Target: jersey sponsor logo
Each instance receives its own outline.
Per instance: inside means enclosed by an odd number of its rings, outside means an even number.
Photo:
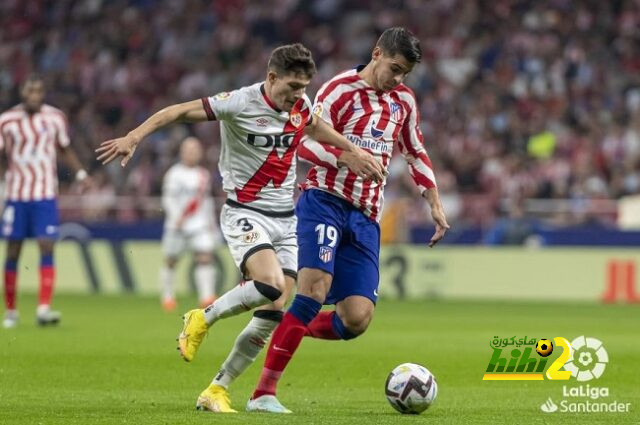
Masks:
[[[321,103],[317,103],[314,107],[312,113],[313,111],[313,114],[319,117],[321,117],[323,113],[323,106]]]
[[[269,122],[269,120],[265,118],[259,118],[256,120],[256,124],[260,127],[266,127]]]
[[[247,143],[253,146],[258,147],[263,147],[267,148],[272,146],[277,148],[282,147],[289,148],[295,136],[294,134],[274,135],[263,135],[247,134]]]
[[[364,139],[350,134],[345,136],[349,140],[354,144],[359,147],[368,149],[374,152],[385,153],[390,153],[390,147],[385,141],[381,140],[376,141],[368,139]]]
[[[298,127],[302,124],[302,116],[300,113],[296,112],[291,114],[290,115],[289,120],[293,126]]]
[[[322,246],[319,250],[319,256],[320,260],[326,263],[330,262],[332,258],[332,254],[333,250],[332,248],[326,246]]]
[[[229,99],[232,95],[232,93],[230,92],[221,92],[212,97],[214,100],[221,101]]]

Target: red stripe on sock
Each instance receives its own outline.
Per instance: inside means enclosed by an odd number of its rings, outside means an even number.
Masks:
[[[39,301],[39,305],[44,305],[42,304],[50,305],[53,292],[55,277],[55,268],[51,266],[40,266],[40,284]]]
[[[13,270],[4,270],[4,289],[5,305],[8,310],[14,310],[16,306],[16,290],[17,276],[17,272]]]
[[[276,387],[281,375],[303,338],[306,332],[306,327],[301,321],[291,314],[287,312],[284,316],[282,321],[275,331],[268,349],[263,369],[257,386],[252,397],[254,399],[267,394],[272,395],[276,395]]]
[[[335,314],[335,311],[322,311],[308,324],[305,336],[310,336],[314,338],[329,340],[337,340],[341,337],[334,331],[333,324],[333,318]]]

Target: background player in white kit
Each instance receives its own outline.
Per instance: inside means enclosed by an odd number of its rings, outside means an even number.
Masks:
[[[123,155],[122,166],[129,161],[138,143],[146,136],[157,129],[173,122],[221,120],[222,149],[219,166],[227,199],[221,214],[221,227],[235,261],[247,280],[230,290],[209,307],[188,312],[185,316],[185,325],[179,337],[179,350],[186,361],[192,360],[209,327],[218,320],[261,306],[245,329],[239,335],[231,352],[210,386],[198,397],[197,408],[219,412],[236,412],[231,408],[227,390],[228,385],[253,362],[282,317],[282,310],[295,281],[297,266],[296,222],[293,197],[295,178],[296,150],[304,133],[343,150],[337,161],[339,166],[346,165],[361,178],[383,180],[382,167],[373,157],[347,140],[321,119],[313,117],[305,90],[315,72],[315,66],[310,51],[300,44],[277,47],[271,54],[265,81],[230,92],[220,93],[214,96],[168,107],[155,114],[125,137],[104,142],[97,151],[104,164]]]
[[[214,204],[211,196],[210,175],[209,171],[199,165],[203,156],[201,142],[196,137],[188,137],[182,143],[180,149],[180,162],[172,166],[165,175],[163,183],[162,202],[165,213],[165,219],[162,243],[165,263],[160,273],[160,278],[163,308],[167,311],[173,311],[176,307],[175,290],[174,285],[176,265],[180,255],[186,250],[194,254],[196,264],[194,274],[200,307],[206,307],[215,300],[215,269],[213,265],[213,253],[217,232],[217,227],[214,217]]]

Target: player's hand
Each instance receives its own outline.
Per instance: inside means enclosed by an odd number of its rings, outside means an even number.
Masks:
[[[75,183],[77,187],[80,194],[85,194],[95,186],[93,181],[91,177],[89,176],[88,176],[83,179],[79,180]]]
[[[430,241],[428,246],[431,247],[435,246],[444,236],[446,232],[450,227],[447,222],[443,207],[440,204],[436,206],[432,206],[431,211],[431,215],[435,223],[436,230]]]
[[[386,172],[381,164],[376,160],[374,156],[360,148],[357,148],[351,152],[343,151],[338,160],[339,164],[342,163],[350,169],[356,174],[366,180],[372,180],[378,182],[383,182]]]
[[[129,134],[127,136],[103,142],[96,151],[99,155],[97,159],[102,162],[104,166],[119,156],[123,157],[121,164],[122,167],[126,166],[133,155],[140,140]]]

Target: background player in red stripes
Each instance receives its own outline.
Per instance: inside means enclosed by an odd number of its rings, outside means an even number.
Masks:
[[[300,147],[300,156],[313,164],[296,208],[298,246],[298,287],[295,299],[273,336],[258,385],[247,405],[247,410],[280,413],[290,413],[275,397],[278,380],[305,335],[325,339],[352,339],[364,332],[371,321],[378,295],[380,230],[377,221],[382,208],[384,182],[365,181],[354,173],[337,167],[336,160],[341,153],[339,149],[309,140]],[[328,121],[354,144],[372,153],[387,168],[395,145],[406,159],[414,181],[429,204],[436,229],[428,246],[433,246],[442,238],[449,227],[439,197],[431,162],[425,151],[417,104],[413,92],[401,82],[421,58],[419,40],[405,28],[390,28],[382,34],[373,50],[369,64],[342,73],[325,84],[317,94],[313,112]],[[336,304],[335,311],[319,312],[323,304]]]
[[[67,119],[62,111],[44,103],[45,89],[43,79],[35,74],[27,78],[20,89],[22,102],[0,115],[0,148],[5,150],[8,166],[5,176],[5,204],[2,220],[2,234],[8,241],[4,272],[4,293],[6,310],[3,324],[5,328],[15,327],[19,321],[16,303],[17,266],[24,238],[37,238],[41,256],[40,265],[40,287],[36,321],[41,325],[56,324],[60,319],[60,313],[50,309],[55,277],[53,254],[54,244],[57,237],[59,223],[56,199],[58,185],[56,152],[60,151],[62,158],[84,187],[89,183],[87,172],[82,167],[70,145]]]

